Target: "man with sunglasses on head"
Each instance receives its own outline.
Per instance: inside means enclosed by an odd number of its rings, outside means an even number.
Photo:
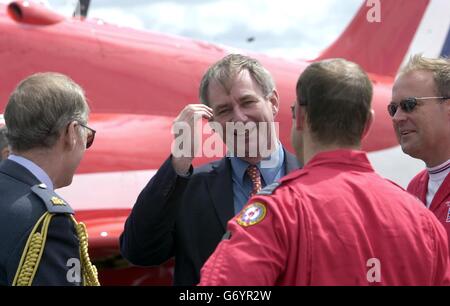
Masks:
[[[395,82],[392,92],[392,101],[388,107],[388,111],[392,118],[394,128],[403,151],[410,156],[425,161],[426,169],[413,178],[408,187],[408,191],[419,198],[437,217],[442,223],[446,229],[450,240],[450,109],[450,59],[443,58],[431,59],[415,54],[400,72]]]
[[[87,252],[87,239],[84,226],[75,221],[71,207],[54,190],[71,184],[75,172],[86,150],[93,142],[95,131],[87,126],[89,108],[82,88],[66,76],[55,73],[40,73],[31,76],[22,81],[10,96],[4,115],[7,127],[7,136],[11,150],[10,156],[0,164],[0,285],[98,285],[96,270],[90,262]]]

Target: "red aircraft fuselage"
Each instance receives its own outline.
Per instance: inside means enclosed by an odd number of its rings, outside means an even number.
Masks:
[[[21,1],[16,1],[17,6],[22,10],[20,16],[4,5],[0,5],[0,112],[4,110],[8,97],[20,80],[34,73],[48,71],[60,72],[69,76],[84,88],[91,108],[89,125],[98,131],[95,145],[87,151],[77,173],[81,183],[68,191],[66,199],[77,211],[77,219],[86,223],[89,231],[91,255],[100,267],[102,284],[168,284],[171,277],[171,264],[154,269],[142,269],[127,267],[119,258],[118,239],[126,219],[142,185],[169,155],[172,141],[171,127],[173,120],[186,104],[198,102],[198,89],[201,78],[209,65],[235,50],[195,40],[119,27],[96,20],[67,19],[35,5],[25,7]],[[246,52],[250,56],[257,58],[273,74],[280,96],[280,110],[276,119],[280,127],[279,133],[281,142],[291,151],[290,141],[291,117],[290,107],[295,99],[295,85],[300,74],[309,63],[305,61],[280,59]],[[393,77],[369,74],[374,86],[373,107],[376,113],[375,122],[369,135],[363,140],[363,150],[377,151],[398,145],[386,107],[390,100]],[[207,162],[207,158],[198,158],[196,164]]]

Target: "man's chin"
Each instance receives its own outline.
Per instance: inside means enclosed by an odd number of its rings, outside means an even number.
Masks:
[[[247,143],[244,150],[242,149],[238,150],[235,146],[234,150],[230,150],[230,153],[234,155],[233,156],[237,157],[246,158],[254,158],[265,159],[270,157],[273,151],[273,148],[269,149],[264,147],[260,148],[255,146],[253,147],[249,147]]]
[[[420,159],[420,154],[416,144],[415,145],[411,144],[413,143],[401,141],[400,144],[403,152],[413,158]]]
[[[260,154],[257,153],[259,152],[254,152],[247,150],[243,151],[233,150],[235,151],[230,151],[229,154],[230,156],[245,159],[261,158]]]

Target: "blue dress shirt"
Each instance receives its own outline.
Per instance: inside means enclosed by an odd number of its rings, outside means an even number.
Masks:
[[[11,154],[8,158],[8,159],[13,161],[19,164],[25,168],[33,174],[40,182],[45,184],[49,190],[53,190],[54,188],[53,184],[50,178],[45,171],[33,162],[30,160],[23,157]]]
[[[252,183],[249,177],[246,173],[249,163],[237,157],[229,157],[231,162],[234,199],[234,211],[236,215],[248,201],[253,187]],[[270,157],[270,163],[265,163],[265,165],[270,165],[270,167],[261,167],[261,162],[256,165],[261,173],[261,182],[263,187],[276,181],[285,175],[284,158],[284,151],[280,143],[277,148],[277,149],[273,151]]]

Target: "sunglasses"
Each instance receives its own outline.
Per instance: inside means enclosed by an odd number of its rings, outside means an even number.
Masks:
[[[295,115],[296,111],[295,106],[297,104],[300,106],[305,106],[308,104],[305,102],[298,102],[296,101],[292,103],[294,103],[294,104],[290,106],[292,114],[292,119],[296,119],[296,113]]]
[[[78,122],[79,125],[87,129],[88,131],[86,146],[86,150],[87,149],[93,145],[91,144],[93,144],[96,132],[97,131],[89,127],[88,126]]]
[[[419,100],[433,100],[431,99],[445,100],[450,99],[450,97],[409,97],[399,102],[398,104],[396,103],[391,102],[387,107],[388,112],[391,117],[393,117],[396,113],[399,106],[405,113],[409,113],[412,112],[417,105]]]
[[[292,114],[292,119],[295,119],[296,118],[295,111],[295,105],[292,105],[290,106]]]

